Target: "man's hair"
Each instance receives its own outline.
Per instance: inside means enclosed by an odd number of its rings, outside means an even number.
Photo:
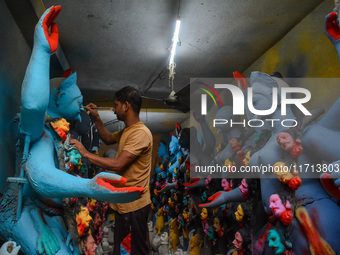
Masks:
[[[142,102],[142,98],[138,90],[130,86],[126,86],[118,91],[115,95],[115,99],[120,102],[123,103],[126,101],[132,106],[133,111],[139,114],[141,108]]]

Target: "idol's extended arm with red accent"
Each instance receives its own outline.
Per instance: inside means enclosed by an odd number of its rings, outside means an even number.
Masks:
[[[185,187],[192,188],[197,188],[204,187],[206,186],[205,181],[205,179],[203,178],[190,178],[189,183],[183,183],[184,188]]]
[[[139,198],[144,193],[145,189],[144,188],[136,187],[116,188],[110,184],[118,183],[122,183],[126,182],[126,179],[118,175],[109,173],[100,173],[91,179],[80,178],[69,174],[55,167],[54,162],[54,154],[53,137],[49,132],[45,132],[41,139],[33,145],[30,151],[30,156],[24,167],[28,178],[34,190],[43,197],[55,198],[72,197],[90,197],[102,201],[120,203],[125,203],[133,201]]]
[[[46,10],[36,25],[34,33],[34,44],[30,60],[27,68],[22,86],[21,95],[21,121],[20,126],[21,132],[31,137],[31,141],[33,142],[39,139],[43,133],[45,117],[49,101],[50,91],[50,75],[50,56],[58,49],[58,27],[53,21],[58,15],[61,9],[61,6],[53,6]],[[48,31],[49,27],[51,27],[51,32]]]
[[[172,189],[176,189],[177,182],[175,182],[169,183],[167,180],[161,187],[161,189],[157,191],[157,193],[161,193],[166,192]]]

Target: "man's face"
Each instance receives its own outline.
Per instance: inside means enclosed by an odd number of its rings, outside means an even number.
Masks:
[[[117,115],[117,119],[121,121],[124,121],[125,117],[124,112],[125,114],[125,109],[126,103],[122,103],[119,101],[115,99],[114,101],[113,108],[114,113]]]

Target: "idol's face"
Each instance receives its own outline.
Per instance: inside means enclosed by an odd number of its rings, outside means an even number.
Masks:
[[[208,212],[206,208],[203,208],[201,214],[201,219],[203,220],[207,219],[208,215]]]
[[[179,146],[178,139],[174,136],[172,136],[171,141],[169,145],[169,149],[172,154],[176,154],[179,150]]]
[[[67,155],[69,158],[69,162],[70,162],[75,165],[78,165],[82,157],[79,153],[78,150],[74,149],[71,150],[71,151],[67,153]]]
[[[239,142],[237,138],[232,138],[230,142],[231,148],[232,148],[234,153],[237,153],[241,148],[241,142]]]
[[[86,254],[87,255],[96,255],[96,250],[98,246],[97,246],[95,241],[92,235],[89,235],[87,239],[86,240],[85,246]]]
[[[296,144],[295,141],[292,136],[288,133],[284,132],[280,132],[277,136],[277,141],[278,143],[282,149],[289,152],[294,146]]]
[[[240,233],[238,232],[235,233],[235,238],[232,243],[233,243],[234,247],[236,251],[242,251],[243,247],[242,249],[243,239]]]
[[[81,120],[80,113],[81,110],[83,110],[83,97],[77,85],[75,84],[60,92],[57,103],[58,114],[62,117],[68,120]]]
[[[280,255],[281,254],[285,251],[285,247],[284,246],[281,242],[280,236],[279,235],[276,230],[269,230],[269,232],[267,238],[268,242],[268,246],[271,247],[274,251],[276,255]]]
[[[286,210],[286,209],[282,203],[282,201],[278,195],[276,194],[275,194],[271,196],[269,200],[269,206],[274,214],[276,215],[280,215],[282,212]]]
[[[236,220],[239,222],[242,222],[243,221],[244,213],[243,209],[242,208],[241,203],[239,206],[238,204],[237,211],[235,213]]]
[[[87,208],[87,207],[82,206],[81,209],[81,210],[77,215],[77,219],[78,225],[81,224],[85,224],[83,225],[87,228],[89,226],[92,219]]]
[[[164,144],[162,143],[160,143],[158,150],[158,156],[161,157],[165,156],[166,154],[166,149]]]

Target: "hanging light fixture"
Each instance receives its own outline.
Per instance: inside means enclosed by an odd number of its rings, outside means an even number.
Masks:
[[[174,64],[174,57],[176,53],[176,49],[178,42],[179,38],[179,34],[181,21],[179,17],[178,16],[176,23],[176,25],[174,35],[172,40],[173,40],[171,49],[171,53],[169,62],[169,66],[172,66],[170,65]]]
[[[172,44],[170,57],[169,62],[169,86],[171,86],[172,90],[167,100],[170,102],[172,101],[173,102],[177,101],[177,99],[175,95],[174,86],[174,81],[175,69],[176,65],[174,61],[174,57],[176,53],[176,49],[179,39],[179,34],[181,21],[179,17],[178,17],[176,21],[176,25],[174,35],[172,40]]]
[[[169,87],[171,87],[171,92],[167,99],[164,100],[166,104],[175,104],[179,101],[178,100],[175,94],[176,94],[174,90],[174,81],[175,69],[176,65],[174,61],[175,53],[176,55],[176,50],[179,40],[179,34],[181,22],[179,15],[180,5],[180,0],[178,2],[178,6],[177,17],[174,35],[172,39],[172,43],[170,55],[169,64],[168,69],[169,67]]]

